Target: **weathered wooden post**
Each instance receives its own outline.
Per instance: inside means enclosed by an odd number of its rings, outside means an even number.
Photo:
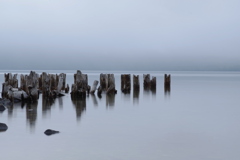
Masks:
[[[42,91],[43,97],[49,97],[50,93],[50,76],[45,72],[43,72],[42,75]]]
[[[129,74],[122,74],[121,77],[121,88],[122,92],[126,93],[130,93],[131,89],[131,75]]]
[[[99,82],[96,80],[92,83],[94,84],[92,85],[90,93],[93,94],[94,94],[97,89],[97,86]]]
[[[50,75],[50,91],[58,90],[57,89],[57,75],[51,74]]]
[[[100,85],[98,89],[98,96],[100,96],[102,92],[102,91],[106,91],[107,94],[116,94],[117,92],[117,90],[115,88],[115,81],[114,74],[102,74],[101,72],[100,77]]]
[[[38,88],[41,92],[42,90],[42,73],[39,77],[38,82]]]
[[[133,75],[133,87],[136,91],[137,88],[139,91],[140,86],[139,77],[139,75]]]
[[[6,82],[2,83],[2,98],[8,98],[8,92],[10,88],[18,88],[18,83],[17,74],[13,74],[15,75],[13,77],[11,73],[6,74],[6,72],[4,75],[5,81]],[[13,96],[12,94],[11,96]]]
[[[8,82],[8,85],[12,86],[14,88],[18,88],[18,83],[17,74],[13,74],[15,75],[13,77],[11,73],[7,73],[9,74],[4,74],[5,80],[5,82]]]
[[[150,78],[150,74],[143,74],[143,81],[144,89],[150,89],[151,82]]]
[[[102,96],[101,97],[102,91],[102,87],[100,85],[97,90],[98,90],[97,93],[98,97],[101,98]]]
[[[133,75],[133,97],[134,103],[136,100],[137,102],[139,98],[140,84],[139,79],[139,75]]]
[[[154,95],[156,94],[156,77],[153,76],[151,82],[151,90]]]
[[[74,73],[74,84],[72,86],[71,96],[76,96],[85,97],[86,95],[86,93],[89,89],[88,82],[88,78],[87,74],[82,74],[80,70],[79,69],[75,75]]]
[[[57,86],[57,91],[60,92],[63,90],[65,90],[66,76],[66,74],[62,73],[58,75],[57,76],[57,83],[58,81]]]
[[[24,92],[27,92],[27,93],[30,97],[32,101],[37,101],[39,97],[38,88],[38,83],[39,75],[35,72],[31,71],[28,77],[27,75],[26,78],[27,76],[26,85],[28,89],[28,92],[26,91]]]
[[[69,91],[69,85],[67,83],[67,87],[65,89],[65,93],[68,93]]]
[[[108,87],[106,93],[109,94],[116,94],[117,92],[117,90],[115,88],[115,81],[114,74],[109,74],[107,75],[108,77]]]
[[[105,91],[107,90],[108,86],[108,75],[106,74],[101,73],[100,76],[100,85],[102,90]]]
[[[169,74],[170,75],[165,74],[164,77],[164,87],[165,93],[166,93],[170,92],[171,88],[171,75]]]

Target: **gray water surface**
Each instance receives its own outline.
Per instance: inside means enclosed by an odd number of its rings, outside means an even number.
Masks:
[[[96,71],[81,71],[87,75],[91,86],[94,80],[99,80],[100,73],[114,73],[118,92],[115,96],[108,96],[104,93],[101,98],[91,95],[87,96],[86,100],[71,101],[70,93],[63,97],[56,99],[52,104],[44,102],[41,96],[36,104],[22,106],[16,103],[13,107],[6,110],[0,113],[0,123],[6,123],[9,127],[6,132],[0,132],[1,146],[0,144],[1,155],[1,159],[8,160],[22,159],[29,160],[55,159],[62,160],[68,159],[73,160],[78,159],[91,160],[95,159],[102,160],[206,160],[240,160],[240,154],[239,150],[240,146],[240,76],[240,72],[169,72],[172,76],[172,83],[170,92],[164,92],[164,72]],[[139,74],[141,87],[139,93],[122,94],[120,90],[120,75],[126,73],[135,74]],[[148,91],[144,91],[142,83],[142,73],[149,73],[153,76],[157,76],[157,87],[156,92]],[[67,82],[70,86],[73,82],[73,74],[77,71],[71,70],[66,71],[45,71],[48,73],[67,73]],[[4,82],[4,73],[20,73],[28,74],[30,71],[0,71],[0,82]],[[57,130],[61,133],[47,137],[44,132],[48,128]],[[43,71],[35,71],[40,73]],[[27,108],[31,108],[30,112]]]

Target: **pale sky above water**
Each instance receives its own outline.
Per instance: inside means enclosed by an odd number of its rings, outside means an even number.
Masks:
[[[240,71],[240,9],[240,0],[184,0],[180,1],[174,0],[124,0],[120,1],[108,0],[43,0],[39,1],[25,0],[0,0],[0,52],[1,58],[0,69],[95,69],[128,70],[231,70]]]

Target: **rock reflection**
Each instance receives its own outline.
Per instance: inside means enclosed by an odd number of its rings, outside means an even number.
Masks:
[[[86,109],[86,97],[72,97],[71,100],[72,98],[72,102],[75,107],[76,111],[77,120],[80,120],[82,114]]]
[[[106,107],[114,107],[115,103],[115,94],[106,94]]]
[[[27,103],[26,106],[26,114],[27,118],[26,116],[29,125],[31,129],[35,128],[36,121],[37,117],[37,110],[38,102],[36,101],[37,102]]]
[[[96,97],[95,94],[91,94],[91,97],[93,101],[94,106],[98,106],[98,102]]]

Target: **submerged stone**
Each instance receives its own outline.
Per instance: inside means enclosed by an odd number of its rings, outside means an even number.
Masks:
[[[0,131],[6,131],[8,128],[9,127],[5,124],[4,123],[0,123]]]
[[[49,136],[50,135],[54,134],[59,133],[59,131],[51,130],[52,129],[47,129],[44,133]]]

